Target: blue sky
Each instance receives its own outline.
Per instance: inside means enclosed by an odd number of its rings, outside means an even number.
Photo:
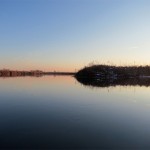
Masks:
[[[73,71],[87,65],[91,62],[104,63],[120,65],[133,65],[134,63],[140,65],[150,64],[150,8],[150,0],[0,0],[0,68],[25,69],[37,69],[53,71],[53,70],[68,71]]]

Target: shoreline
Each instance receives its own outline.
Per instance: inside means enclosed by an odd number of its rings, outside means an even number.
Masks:
[[[52,75],[75,75],[75,73],[73,72],[45,72],[38,70],[24,71],[17,71],[5,69],[1,70],[0,71],[0,77],[12,77],[27,76],[37,76]]]
[[[117,66],[101,65],[92,65],[94,66],[85,67],[77,72],[75,75],[76,78],[89,78],[89,79],[93,78],[106,80],[111,79],[116,80],[120,79],[135,78],[150,78],[150,66]]]
[[[88,86],[103,87],[115,86],[119,85],[128,86],[128,85],[133,86],[137,85],[142,86],[150,86],[150,66],[122,66],[116,67],[118,66],[99,65],[93,65],[95,66],[86,67],[80,70],[76,73],[75,77],[78,81],[84,85]]]

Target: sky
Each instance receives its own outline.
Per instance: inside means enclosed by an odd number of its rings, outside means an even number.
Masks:
[[[120,65],[150,65],[150,0],[0,0],[0,69],[7,68],[21,70],[30,70],[39,69],[45,71],[76,71],[83,67],[93,63],[101,64]]]

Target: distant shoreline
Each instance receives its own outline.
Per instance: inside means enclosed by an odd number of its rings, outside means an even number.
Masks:
[[[2,69],[4,70],[0,70],[0,77],[11,77],[26,76],[37,76],[52,75],[75,75],[75,73],[73,72],[44,72],[39,70],[25,71],[18,71],[6,69]]]
[[[71,72],[45,72],[44,75],[75,75],[77,73]]]

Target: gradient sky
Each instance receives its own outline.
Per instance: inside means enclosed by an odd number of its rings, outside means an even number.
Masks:
[[[40,69],[46,71],[74,71],[92,62],[122,65],[131,65],[136,64],[140,65],[150,64],[150,0],[0,0],[0,68],[20,69],[18,70],[27,69],[25,70]]]

